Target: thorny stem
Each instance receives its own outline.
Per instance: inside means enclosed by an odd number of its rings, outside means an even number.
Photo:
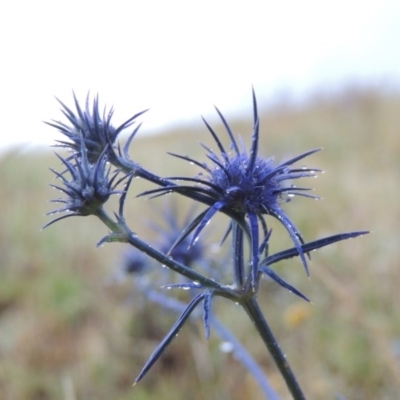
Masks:
[[[261,310],[255,297],[245,297],[241,299],[240,303],[250,318],[268,349],[285,381],[292,395],[294,400],[306,400],[306,399],[286,359],[286,357],[274,336]]]
[[[216,289],[215,295],[219,295],[240,303],[252,321],[267,347],[271,355],[274,359],[292,395],[294,400],[306,400],[306,399],[286,359],[285,355],[282,351],[260,309],[254,294],[248,296],[238,292],[226,286],[223,286],[211,279],[207,278],[188,267],[174,260],[163,253],[158,251],[147,243],[143,241],[134,233],[121,221],[117,222],[113,221],[103,208],[99,208],[96,215],[115,234],[115,240],[128,243],[176,272],[205,287]],[[235,276],[235,285],[242,286],[244,269],[243,258],[243,231],[235,221],[233,228],[235,230],[233,248],[242,249],[235,253],[234,251]],[[157,183],[166,186],[171,182],[167,180],[156,178]],[[154,182],[153,176],[146,176],[145,178]],[[209,203],[206,199],[205,203]]]
[[[259,365],[248,352],[242,344],[228,328],[224,326],[220,320],[216,316],[212,314],[211,317],[212,324],[220,338],[228,343],[232,344],[235,356],[252,374],[264,392],[270,400],[280,400],[277,394],[270,384]],[[167,309],[177,312],[183,312],[186,306],[183,302],[162,294],[155,290],[143,285],[139,282],[135,287],[143,292],[152,301]],[[199,314],[193,313],[191,317],[199,318]]]
[[[228,291],[233,298],[237,298],[238,296],[234,291],[226,287],[221,285],[215,281],[211,279],[207,278],[193,270],[158,251],[151,246],[147,243],[143,241],[133,234],[129,236],[128,243],[135,247],[139,250],[145,253],[162,264],[172,269],[179,274],[186,276],[189,279],[200,284],[205,287],[216,289],[220,291],[225,293]]]
[[[210,279],[200,274],[194,270],[176,261],[172,258],[157,250],[142,240],[132,231],[127,231],[127,227],[113,221],[111,218],[103,208],[98,208],[96,215],[115,235],[115,241],[125,242],[140,250],[167,267],[195,282],[197,282],[201,285],[208,288],[217,289],[216,293],[224,297],[232,299],[236,302],[239,294],[230,288],[226,286],[221,285],[212,279]]]
[[[99,208],[96,215],[112,232],[116,234],[116,240],[126,242],[178,273],[206,287],[216,289],[216,295],[220,295],[240,303],[250,318],[275,361],[292,395],[294,400],[305,400],[305,397],[286,359],[285,355],[282,351],[260,309],[254,294],[250,296],[242,296],[236,291],[228,287],[223,286],[211,279],[207,278],[155,249],[147,243],[141,240],[136,234],[131,231],[121,222],[117,222],[113,221],[103,208]],[[239,252],[235,258],[235,264],[238,263],[237,268],[243,261],[243,253]],[[236,245],[243,243],[243,235],[238,234]],[[237,233],[242,230],[236,225]]]

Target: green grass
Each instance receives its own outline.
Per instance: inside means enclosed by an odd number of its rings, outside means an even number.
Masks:
[[[0,398],[24,400],[127,399],[262,399],[257,383],[231,355],[220,353],[215,334],[207,344],[200,326],[185,327],[171,347],[142,382],[132,389],[132,383],[146,359],[174,321],[174,316],[137,299],[132,305],[125,302],[130,293],[129,282],[121,285],[106,283],[118,264],[123,245],[109,245],[96,249],[95,245],[108,231],[95,218],[70,218],[40,232],[41,227],[50,220],[43,215],[53,208],[48,200],[58,195],[47,185],[54,179],[47,167],[60,167],[52,153],[24,154],[15,151],[2,156],[0,160],[0,382]],[[307,279],[298,259],[277,266],[281,275],[312,299],[313,304],[307,304],[272,284],[263,283],[260,298],[266,315],[309,399],[333,399],[337,392],[349,399],[395,399],[400,389],[400,360],[398,352],[400,336],[399,267],[400,208],[398,204],[400,169],[400,96],[372,90],[349,90],[334,98],[317,97],[301,108],[282,105],[264,113],[261,119],[260,155],[276,155],[277,161],[316,147],[324,147],[323,151],[312,156],[306,163],[327,171],[311,182],[323,200],[296,199],[285,208],[308,240],[341,232],[370,229],[372,234],[315,252],[311,264],[311,280]],[[177,128],[161,136],[139,137],[133,142],[131,156],[155,172],[164,175],[172,173],[195,174],[198,169],[164,154],[169,151],[204,159],[203,150],[197,143],[213,144],[204,126]],[[219,299],[215,310],[252,352],[283,399],[289,398],[286,387],[244,313],[234,306]],[[145,215],[156,219],[153,209],[158,200],[135,199],[133,195],[148,187],[147,183],[136,180],[127,204],[129,224],[137,233],[146,237]],[[291,246],[286,232],[277,225],[274,229],[272,251]],[[249,141],[250,121],[232,121],[233,129]]]

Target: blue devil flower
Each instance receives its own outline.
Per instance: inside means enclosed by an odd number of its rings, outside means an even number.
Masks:
[[[171,177],[166,179],[156,176],[129,159],[128,148],[140,126],[136,127],[122,149],[115,142],[120,132],[132,124],[140,112],[115,129],[111,124],[112,110],[100,116],[97,97],[90,108],[86,101],[86,109],[82,109],[75,98],[76,114],[60,102],[69,125],[62,122],[49,123],[66,136],[67,141],[59,141],[59,145],[73,151],[66,158],[59,156],[64,171],[60,173],[53,170],[60,184],[52,186],[66,196],[52,201],[62,206],[49,214],[65,212],[47,225],[71,216],[96,215],[112,231],[98,243],[119,241],[128,244],[186,278],[175,283],[168,284],[167,288],[189,289],[191,299],[169,332],[153,352],[134,382],[139,382],[173,340],[198,305],[203,303],[203,319],[207,339],[210,335],[211,307],[212,299],[216,296],[227,298],[242,306],[252,321],[277,364],[294,398],[304,398],[300,388],[261,311],[257,301],[258,284],[262,274],[267,275],[282,287],[307,300],[306,296],[277,275],[271,266],[279,261],[299,256],[307,274],[309,274],[306,256],[312,251],[343,240],[363,235],[366,231],[345,233],[305,243],[299,231],[283,210],[282,204],[295,196],[318,198],[309,193],[310,188],[294,186],[294,182],[301,178],[314,177],[319,170],[305,167],[297,167],[293,165],[320,149],[311,150],[277,165],[272,160],[258,156],[259,140],[259,120],[255,95],[253,90],[253,110],[254,122],[251,147],[248,153],[244,146],[240,148],[224,116],[216,108],[230,140],[230,147],[228,152],[210,125],[204,121],[216,144],[218,153],[205,146],[209,163],[203,163],[186,156],[170,154],[193,164],[202,169],[202,173],[195,177]],[[140,195],[151,194],[155,196],[175,192],[208,206],[190,221],[186,221],[186,226],[182,231],[174,213],[167,214],[167,230],[156,229],[160,234],[159,245],[161,252],[140,239],[127,225],[124,216],[124,204],[132,178],[137,176],[161,186]],[[230,217],[230,225],[222,241],[232,232],[232,244],[234,285],[224,285],[218,281],[226,265],[231,263],[220,260],[218,270],[197,261],[205,259],[205,249],[200,243],[188,253],[187,246],[191,247],[217,212],[222,212]],[[266,216],[273,216],[285,227],[295,247],[271,255],[267,255],[272,230],[267,226]],[[134,256],[125,265],[125,272],[139,274],[145,272],[147,259]],[[114,214],[115,220],[108,215],[103,206],[113,194],[121,194],[119,202],[119,212]],[[245,237],[249,245],[249,263],[245,265]],[[213,277],[209,278],[194,269],[199,266]],[[123,179],[127,179],[123,190],[117,190]]]
[[[196,244],[196,246],[192,246],[188,249],[191,240],[187,237],[181,240],[181,233],[190,220],[192,212],[192,208],[183,221],[179,221],[179,216],[178,205],[166,204],[162,213],[160,213],[160,219],[155,223],[147,223],[153,232],[152,237],[154,237],[152,245],[176,261],[192,268],[200,266],[210,270],[205,243],[200,239]],[[143,254],[135,248],[131,248],[127,253],[123,265],[126,273],[146,271],[146,268],[142,268],[142,263],[150,264],[151,259],[146,256],[142,259]],[[162,219],[165,223],[160,223]]]
[[[61,111],[68,120],[70,124],[58,121],[46,122],[45,123],[59,130],[69,141],[58,141],[58,147],[63,147],[71,149],[80,155],[81,143],[82,138],[87,152],[87,157],[90,163],[95,163],[101,155],[106,148],[111,161],[115,155],[113,146],[119,134],[125,129],[131,126],[135,123],[135,119],[148,110],[141,111],[130,118],[117,127],[112,124],[112,120],[114,109],[100,111],[98,97],[95,97],[92,105],[89,105],[89,94],[86,99],[85,108],[82,109],[74,93],[74,98],[76,113],[67,107],[64,103],[57,99],[62,107]]]
[[[125,174],[117,180],[121,171],[118,169],[111,173],[111,167],[107,161],[107,146],[103,151],[95,163],[91,164],[88,159],[88,152],[82,138],[80,151],[67,158],[61,156],[56,154],[66,169],[62,174],[52,169],[51,170],[62,183],[62,186],[52,184],[51,186],[65,194],[66,198],[57,198],[51,202],[64,204],[64,206],[47,214],[50,215],[66,212],[63,216],[59,217],[45,225],[44,228],[62,219],[73,216],[83,216],[94,215],[103,204],[107,202],[109,198],[112,194],[123,194],[122,190],[116,190],[116,187],[125,179],[131,175]]]
[[[312,189],[295,186],[292,182],[297,179],[316,176],[318,169],[303,167],[291,167],[298,161],[320,150],[314,149],[275,166],[272,159],[265,159],[258,156],[259,140],[259,119],[255,94],[253,90],[253,106],[254,124],[251,149],[248,154],[244,148],[240,149],[230,127],[221,112],[216,108],[229,137],[233,154],[227,151],[211,126],[203,119],[219,150],[219,155],[209,148],[203,145],[207,152],[207,157],[211,162],[210,166],[186,156],[170,153],[174,156],[190,162],[202,168],[207,173],[196,178],[180,177],[171,177],[170,180],[194,182],[194,186],[184,185],[170,186],[149,191],[143,194],[163,194],[172,192],[185,193],[191,192],[203,196],[211,206],[195,219],[188,230],[193,231],[192,245],[196,240],[201,232],[215,214],[219,211],[225,212],[243,222],[247,217],[252,247],[252,256],[251,279],[254,286],[257,278],[260,253],[260,244],[259,231],[260,223],[266,238],[268,232],[264,216],[269,215],[278,219],[287,230],[299,254],[306,271],[309,275],[308,264],[302,248],[303,239],[299,231],[286,214],[281,206],[282,202],[287,201],[294,196],[316,197],[306,192]]]

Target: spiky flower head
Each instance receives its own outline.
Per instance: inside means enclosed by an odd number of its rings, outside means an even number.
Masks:
[[[192,268],[196,266],[200,266],[208,268],[209,264],[204,241],[200,240],[193,246],[189,248],[190,242],[190,238],[182,234],[193,213],[193,209],[188,213],[186,218],[182,221],[179,217],[178,206],[168,203],[164,208],[157,223],[147,223],[153,232],[152,237],[154,238],[152,245],[171,258],[180,263]],[[124,261],[124,269],[126,272],[146,270],[140,267],[146,260],[149,265],[149,260],[145,255],[142,259],[143,254],[134,248],[128,251]]]
[[[123,193],[115,188],[129,175],[124,174],[121,178],[117,180],[121,170],[111,171],[112,166],[107,163],[107,147],[94,164],[90,163],[87,156],[87,151],[85,147],[85,142],[81,139],[81,144],[80,151],[67,158],[61,156],[56,154],[66,169],[61,174],[53,169],[50,169],[62,183],[62,186],[52,184],[51,186],[65,194],[66,198],[59,198],[51,201],[63,204],[64,206],[47,214],[52,215],[67,211],[67,214],[57,218],[44,226],[46,227],[59,220],[73,216],[86,216],[95,214],[98,210],[109,198],[113,194],[119,194]]]
[[[165,208],[162,214],[162,219],[167,223],[165,227],[160,224],[154,225],[153,228],[158,234],[157,236],[158,248],[175,260],[185,265],[193,268],[197,264],[204,264],[207,258],[206,251],[206,246],[204,241],[198,241],[195,246],[189,248],[190,242],[190,238],[186,236],[182,236],[183,229],[190,221],[193,214],[193,209],[189,210],[186,216],[183,220],[179,216],[178,206],[168,204]]]
[[[122,264],[122,270],[124,274],[140,275],[148,270],[150,265],[148,257],[144,254],[135,248],[133,248],[125,252]]]
[[[138,117],[148,110],[145,110],[136,114],[117,127],[112,124],[113,109],[107,110],[105,107],[102,113],[100,110],[98,96],[94,96],[93,104],[90,104],[88,93],[86,100],[85,109],[81,107],[74,93],[73,94],[76,112],[73,111],[57,98],[57,100],[62,107],[61,111],[67,119],[70,124],[58,121],[47,122],[45,123],[56,128],[66,137],[67,141],[59,140],[57,146],[71,149],[75,152],[80,155],[81,143],[83,139],[87,154],[88,161],[93,164],[97,161],[107,148],[109,160],[115,157],[114,146],[116,139],[121,132],[134,124],[137,117]]]
[[[145,193],[161,194],[171,192],[186,193],[195,193],[203,197],[206,203],[212,205],[192,225],[194,231],[192,243],[196,241],[201,232],[211,219],[219,210],[248,220],[252,246],[252,280],[254,285],[258,273],[259,251],[260,242],[259,229],[260,223],[266,238],[268,232],[264,216],[270,215],[278,219],[287,230],[297,249],[307,273],[309,273],[306,259],[301,247],[304,242],[299,231],[286,214],[281,206],[286,201],[295,196],[317,197],[306,192],[312,189],[294,186],[293,181],[301,178],[314,177],[319,170],[305,167],[291,167],[294,163],[320,150],[316,149],[304,153],[281,164],[275,165],[272,158],[266,159],[258,156],[259,140],[259,120],[255,95],[253,90],[253,106],[254,124],[251,148],[249,154],[244,147],[240,149],[232,131],[221,112],[216,108],[229,137],[233,154],[227,151],[211,126],[204,120],[207,127],[216,143],[220,154],[203,145],[207,152],[207,157],[211,162],[210,166],[186,156],[172,155],[190,162],[202,168],[206,173],[195,178],[179,177],[171,177],[170,180],[194,182],[193,186],[179,185],[156,189]]]

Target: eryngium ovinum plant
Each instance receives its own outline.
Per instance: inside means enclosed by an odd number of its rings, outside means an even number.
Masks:
[[[198,167],[201,173],[193,177],[185,176],[162,177],[152,173],[129,156],[129,148],[141,125],[136,125],[123,147],[119,141],[120,133],[135,124],[137,119],[146,111],[139,112],[117,127],[112,123],[113,110],[100,112],[97,96],[91,103],[87,97],[85,107],[81,107],[75,96],[75,112],[60,101],[62,112],[66,118],[65,122],[54,121],[47,123],[60,131],[66,138],[55,145],[68,150],[67,156],[56,154],[62,163],[60,171],[52,170],[59,182],[51,185],[62,193],[63,197],[51,201],[62,205],[48,214],[57,216],[44,227],[68,217],[93,215],[105,224],[110,232],[99,241],[98,245],[108,242],[121,242],[132,246],[158,263],[159,267],[165,266],[186,279],[173,285],[194,294],[169,332],[150,357],[134,382],[138,384],[174,338],[196,308],[201,305],[203,309],[203,319],[207,339],[210,333],[212,299],[219,296],[240,305],[247,314],[275,362],[294,399],[306,399],[288,362],[270,328],[257,300],[260,278],[267,276],[281,286],[308,302],[307,297],[279,276],[273,269],[273,265],[282,260],[299,257],[307,275],[309,275],[308,257],[311,251],[345,239],[357,237],[368,232],[362,231],[339,234],[307,243],[295,225],[287,215],[283,207],[294,196],[316,198],[307,187],[297,186],[293,183],[303,178],[315,177],[320,170],[296,165],[302,160],[321,149],[313,149],[277,165],[269,158],[259,157],[259,119],[255,94],[253,90],[253,129],[250,150],[238,141],[221,112],[216,110],[225,128],[230,144],[228,150],[211,126],[204,122],[215,143],[215,150],[205,146],[207,163],[173,153],[169,154]],[[153,183],[155,188],[139,195],[155,197],[171,193],[181,195],[205,206],[204,210],[194,215],[184,227],[168,251],[163,245],[158,249],[139,237],[126,221],[124,212],[129,189],[136,176]],[[231,247],[230,282],[220,281],[222,275],[219,270],[226,269],[226,259],[221,260],[221,265],[207,270],[197,270],[184,263],[184,259],[172,256],[174,248],[187,241],[189,247],[195,246],[205,227],[217,213],[223,213],[230,219],[222,242]],[[274,218],[282,224],[293,242],[292,248],[270,255],[268,251],[272,232],[267,223],[268,218]],[[104,207],[113,194],[119,195],[119,207],[111,216]]]

